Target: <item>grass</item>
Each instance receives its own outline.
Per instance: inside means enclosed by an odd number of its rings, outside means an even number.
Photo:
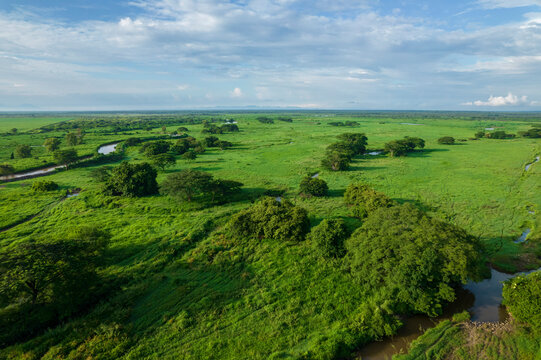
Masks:
[[[237,121],[242,132],[216,135],[236,145],[229,150],[209,149],[194,161],[177,160],[176,166],[159,173],[158,182],[174,171],[190,168],[211,172],[215,177],[244,182],[243,194],[238,201],[220,206],[200,207],[179,203],[165,196],[154,196],[136,199],[106,197],[88,174],[97,166],[81,167],[47,176],[61,186],[60,191],[36,195],[29,190],[32,179],[3,184],[0,190],[0,229],[20,222],[35,214],[40,215],[0,234],[0,246],[5,247],[37,237],[56,236],[79,224],[91,224],[111,232],[112,240],[103,274],[120,289],[95,308],[30,340],[0,350],[0,358],[13,359],[101,358],[150,359],[242,358],[251,359],[286,358],[330,358],[349,348],[371,340],[364,332],[352,330],[352,324],[358,323],[359,307],[376,301],[376,294],[358,293],[339,262],[325,261],[315,255],[310,241],[296,244],[271,240],[251,241],[233,241],[224,236],[223,226],[232,214],[246,207],[266,190],[284,190],[284,196],[308,210],[313,224],[327,217],[345,217],[353,228],[359,221],[350,218],[342,200],[343,191],[352,181],[364,181],[400,202],[413,202],[434,216],[458,224],[483,240],[490,252],[490,260],[499,267],[511,270],[534,265],[539,261],[541,194],[538,181],[541,163],[533,165],[527,173],[523,167],[541,152],[539,140],[529,139],[465,141],[451,147],[437,144],[438,137],[470,138],[477,130],[495,126],[512,133],[529,128],[531,120],[477,120],[454,118],[357,117],[349,114],[294,113],[292,123],[262,124],[255,119],[261,114],[230,114]],[[419,136],[426,140],[426,150],[404,158],[390,158],[386,156],[362,156],[355,159],[349,172],[330,172],[321,168],[320,163],[326,146],[336,141],[335,136],[344,132],[365,132],[371,149],[381,149],[386,141],[409,136]],[[0,161],[25,170],[52,160],[42,148],[35,148],[35,158],[9,160],[14,143],[42,144],[45,138],[52,136],[64,137],[65,132],[39,133],[31,130],[39,126],[67,119],[39,118],[17,126],[24,119],[0,119],[3,128],[19,127],[23,133],[0,137]],[[89,129],[84,144],[76,147],[80,155],[93,153],[98,145],[133,136],[157,136],[158,130],[102,133]],[[329,184],[330,196],[323,198],[298,197],[298,186],[304,175],[316,173]],[[450,324],[430,338],[432,359],[449,351],[447,345],[461,340],[457,325]],[[124,158],[134,162],[147,161],[137,148],[128,148]],[[329,127],[327,121],[359,121],[359,128]],[[526,244],[517,244],[513,242],[526,226],[533,229]],[[60,201],[66,189],[82,188],[81,196]],[[195,138],[202,139],[202,125],[183,125]],[[403,122],[424,124],[418,126],[402,125]],[[455,339],[445,343],[437,342],[441,338]],[[179,126],[168,126],[167,131],[174,131]]]

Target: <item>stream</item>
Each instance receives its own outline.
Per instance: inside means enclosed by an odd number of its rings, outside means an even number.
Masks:
[[[56,166],[51,166],[39,169],[32,170],[20,173],[12,174],[10,175],[0,176],[0,180],[14,180],[21,179],[30,178],[47,175],[53,173],[57,169],[65,168],[67,165],[54,165]],[[112,144],[104,145],[98,148],[98,153],[104,155],[110,154],[116,150],[117,143]]]
[[[407,352],[412,341],[421,335],[427,330],[436,326],[440,321],[452,318],[453,314],[459,313],[467,309],[471,316],[471,321],[480,322],[498,322],[505,321],[508,317],[506,309],[501,305],[502,297],[503,282],[520,274],[528,274],[534,271],[541,270],[541,268],[524,273],[508,274],[491,269],[491,278],[478,282],[470,282],[456,292],[457,299],[446,307],[443,314],[436,318],[429,318],[428,316],[420,315],[413,316],[404,320],[404,326],[398,330],[396,335],[378,342],[371,343],[362,348],[357,354],[363,360],[384,360],[391,359],[393,355]]]
[[[533,162],[526,165],[525,167],[525,171],[529,171],[529,170],[533,164],[539,162],[541,157],[539,156],[537,156]]]

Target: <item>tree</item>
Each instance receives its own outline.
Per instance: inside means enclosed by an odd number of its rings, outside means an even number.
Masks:
[[[97,271],[101,258],[110,238],[109,234],[96,228],[90,227],[80,227],[68,234],[66,239],[49,241],[29,241],[18,244],[8,250],[4,250],[0,257],[0,293],[4,305],[25,302],[33,304],[41,303],[52,304],[61,315],[69,315],[92,294],[91,287],[99,285]]]
[[[125,146],[135,146],[141,143],[143,141],[140,138],[136,137],[130,137],[132,138],[128,138],[125,140],[124,141]]]
[[[332,153],[327,153],[326,157],[322,161],[322,166],[329,170],[336,171],[343,171],[348,169],[350,164],[350,158],[342,153],[334,152],[330,152]]]
[[[159,168],[163,171],[166,167],[170,167],[175,165],[176,163],[176,159],[174,155],[167,153],[163,153],[165,154],[159,154],[151,157],[152,164]]]
[[[348,232],[345,223],[342,219],[324,219],[321,223],[313,228],[307,238],[312,241],[315,249],[324,257],[329,258],[337,258],[342,257],[345,253],[344,241],[348,236]]]
[[[328,154],[337,153],[342,155],[343,157],[348,159],[348,161],[352,161],[351,160],[355,154],[354,150],[352,150],[351,146],[346,143],[342,142],[338,142],[332,144],[327,147],[326,152]]]
[[[4,176],[13,174],[15,171],[14,167],[12,165],[6,164],[0,164],[0,175]]]
[[[181,155],[184,160],[190,160],[188,161],[195,160],[197,156],[195,152],[193,151],[188,151]]]
[[[171,152],[172,152],[177,155],[181,155],[185,153],[185,152],[189,150],[190,146],[189,142],[185,139],[179,139],[171,148]]]
[[[483,131],[479,131],[475,133],[474,137],[477,139],[479,139],[485,137],[485,132]]]
[[[66,143],[69,146],[74,146],[78,144],[78,139],[77,134],[69,132],[70,133],[67,133],[65,137]]]
[[[167,130],[167,128],[164,124],[161,129],[163,134],[165,134]]]
[[[37,181],[32,184],[32,191],[37,192],[45,192],[58,190],[59,186],[56,182],[47,180],[39,180],[41,181]]]
[[[185,200],[189,202],[196,196],[203,194],[210,191],[211,186],[213,179],[212,175],[199,171],[190,169],[186,169],[176,173],[170,174],[160,186],[160,191],[164,194],[181,200]]]
[[[328,191],[328,187],[327,183],[323,180],[318,178],[314,178],[307,175],[300,183],[300,191],[302,194],[319,197],[326,196]]]
[[[417,148],[421,149],[425,147],[425,142],[423,139],[415,137],[405,137],[404,139],[394,140],[389,142],[384,145],[384,150],[392,156],[390,157],[403,156],[407,156],[408,153],[413,151]]]
[[[48,152],[54,152],[54,151],[59,149],[61,141],[57,138],[49,138],[45,140],[44,145],[44,146]]]
[[[538,126],[535,126],[528,130],[523,132],[519,132],[519,135],[523,137],[532,138],[541,138],[541,128],[538,124]]]
[[[290,202],[284,199],[280,202],[271,197],[265,197],[258,202],[247,209],[241,211],[233,216],[229,223],[229,228],[235,236],[265,238],[274,239],[284,241],[300,241],[304,240],[305,236],[309,231],[310,227],[307,211],[300,207],[294,205]]]
[[[101,166],[92,170],[89,175],[93,179],[98,182],[103,182],[101,183],[108,181],[111,175],[111,167],[107,166]]]
[[[367,139],[364,133],[345,133],[337,136],[337,138],[342,142],[348,145],[354,155],[360,155],[364,153],[366,149]]]
[[[234,145],[230,142],[223,140],[219,140],[216,145],[222,150],[224,150],[233,146]]]
[[[13,128],[11,129],[10,130],[10,134],[15,135],[17,134],[18,130],[17,128]]]
[[[25,144],[18,144],[15,149],[15,153],[16,157],[21,158],[28,158],[32,156],[32,149],[29,145]]]
[[[215,147],[219,146],[216,144],[220,141],[218,137],[214,136],[209,136],[204,139],[204,145],[207,147]]]
[[[58,150],[54,151],[53,156],[54,159],[56,163],[60,165],[64,165],[64,164],[68,167],[72,164],[78,161],[78,157],[77,152],[75,149],[66,149],[64,150]]]
[[[110,177],[106,183],[104,189],[107,194],[116,196],[139,197],[156,194],[158,191],[158,185],[156,180],[157,174],[156,170],[148,163],[135,164],[131,164],[127,162],[122,162],[121,164],[113,169]]]
[[[479,251],[480,247],[477,239],[456,226],[431,218],[410,204],[378,208],[366,218],[362,225],[346,242],[346,246],[351,274],[364,291],[372,291],[376,288],[388,300],[393,302],[396,309],[403,312],[413,311],[434,316],[440,314],[443,304],[455,300],[454,284],[466,284],[468,278],[477,276],[480,260]]]
[[[144,153],[146,157],[151,157],[156,155],[163,154],[168,152],[170,148],[170,143],[166,141],[162,140],[157,140],[159,141],[155,141],[144,143],[140,150],[140,152]]]
[[[407,136],[403,139],[409,144],[410,148],[414,149],[416,148],[423,149],[425,146],[425,142],[422,138],[416,137],[409,137]]]
[[[534,272],[528,275],[520,275],[506,281],[503,288],[503,304],[506,305],[513,317],[518,320],[529,324],[535,332],[541,332],[541,272]]]
[[[447,145],[451,145],[455,144],[455,138],[450,136],[446,136],[438,139],[438,143],[441,144]]]
[[[218,201],[222,202],[225,201],[227,196],[234,194],[240,191],[243,184],[239,182],[231,180],[216,179],[212,180],[209,186],[209,190],[212,195],[211,202]]]
[[[367,185],[366,184],[358,183],[354,184],[352,183],[347,188],[344,194],[344,201],[350,206],[352,215],[359,218],[364,218],[374,211],[379,208],[393,206],[394,202],[384,194],[376,191]]]
[[[487,138],[494,139],[508,139],[513,138],[517,135],[513,134],[510,134],[500,130],[501,131],[495,131],[491,133],[487,133],[486,136]]]

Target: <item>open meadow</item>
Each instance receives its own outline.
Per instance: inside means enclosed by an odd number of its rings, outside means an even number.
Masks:
[[[111,236],[98,271],[103,286],[88,303],[64,317],[49,316],[40,326],[34,311],[26,319],[12,315],[9,304],[0,301],[2,326],[12,326],[0,340],[0,359],[247,359],[294,358],[315,359],[348,358],[365,344],[395,332],[408,312],[424,312],[418,308],[405,310],[389,301],[384,287],[357,287],[348,269],[347,257],[327,259],[319,256],[310,237],[303,241],[284,241],[265,237],[230,237],[231,218],[267,195],[305,209],[312,229],[326,219],[344,219],[349,234],[366,222],[362,217],[352,216],[351,209],[344,201],[344,194],[351,183],[364,183],[399,204],[410,204],[434,219],[460,227],[477,239],[482,249],[479,262],[509,273],[541,267],[541,163],[534,162],[541,153],[541,141],[537,138],[475,138],[475,133],[501,131],[517,134],[541,123],[540,114],[440,113],[315,112],[131,114],[85,115],[77,114],[31,117],[0,116],[0,164],[11,165],[15,174],[56,164],[54,153],[42,146],[47,138],[59,138],[61,149],[75,149],[81,162],[43,177],[0,182],[0,246],[4,253],[33,240],[65,238],[79,226],[93,226]],[[212,135],[233,145],[222,149],[208,146],[193,159],[174,153],[176,163],[157,170],[157,183],[162,185],[171,175],[190,168],[210,174],[215,178],[243,183],[241,190],[222,203],[187,201],[163,194],[136,197],[112,196],[96,178],[97,168],[118,166],[123,160],[135,165],[151,161],[141,150],[147,142],[162,140],[172,145],[188,136],[200,141]],[[368,140],[364,154],[354,156],[346,171],[333,171],[321,165],[328,147],[343,133],[364,133]],[[392,156],[384,152],[386,143],[406,137],[422,137],[426,146],[405,156]],[[306,176],[315,176],[328,184],[327,197],[300,195],[299,185]],[[240,130],[213,134],[203,132],[211,125],[221,126],[226,123],[236,124]],[[33,182],[49,180],[59,185],[55,190],[40,192],[32,189]],[[26,158],[11,155],[19,144],[31,145],[32,155]],[[114,154],[95,156],[101,145],[119,143]],[[66,133],[83,134],[79,143],[67,146]],[[441,144],[437,140],[447,135],[457,139],[454,145]],[[143,141],[128,147],[122,141],[137,137]],[[526,229],[530,229],[525,242],[515,242]],[[354,122],[349,126],[336,126],[335,122]]]

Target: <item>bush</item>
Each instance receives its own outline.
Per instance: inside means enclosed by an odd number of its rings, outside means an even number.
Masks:
[[[229,227],[234,235],[244,237],[253,237],[274,239],[284,241],[303,241],[310,228],[310,224],[306,210],[294,205],[290,202],[284,199],[280,202],[273,198],[269,197],[265,197],[258,202],[247,209],[241,211],[233,216],[229,223]]]
[[[40,180],[42,181],[37,181],[32,184],[32,191],[37,192],[44,192],[57,190],[59,187],[59,185],[53,181],[45,180]]]
[[[273,124],[274,122],[274,120],[268,117],[262,116],[261,117],[257,117],[257,120],[262,123],[265,124]]]
[[[54,159],[56,163],[60,165],[64,165],[68,166],[76,162],[77,162],[78,158],[77,151],[74,149],[67,149],[63,150],[58,150],[54,151],[53,156]]]
[[[438,143],[441,144],[447,145],[451,145],[455,144],[455,138],[450,136],[446,136],[438,139]]]
[[[363,224],[346,242],[351,273],[364,291],[380,290],[399,312],[416,312],[434,316],[440,314],[443,305],[455,299],[454,285],[465,284],[469,278],[478,275],[479,253],[480,248],[477,239],[456,226],[430,218],[425,214],[410,204],[378,208],[366,218]]]
[[[125,140],[124,141],[125,146],[135,146],[141,143],[143,141],[140,138],[136,137],[130,137],[132,138],[128,138]]]
[[[532,128],[528,130],[523,132],[519,132],[519,135],[523,137],[532,138],[541,138],[541,127],[532,127]]]
[[[106,182],[104,190],[106,194],[117,196],[138,197],[156,194],[158,191],[158,185],[156,181],[157,173],[155,169],[148,163],[136,164],[131,164],[127,162],[123,162],[118,166],[113,169],[110,177]]]
[[[342,219],[324,219],[321,223],[312,229],[308,237],[312,241],[315,248],[323,257],[330,258],[337,258],[342,257],[345,253],[344,242],[348,235],[346,225]]]
[[[518,320],[529,324],[535,332],[541,332],[541,272],[534,272],[528,275],[520,275],[505,282],[503,289],[503,304],[507,306],[514,318]]]
[[[507,133],[504,131],[493,131],[495,132],[488,133],[485,135],[487,138],[494,139],[508,139],[515,138],[516,135]]]
[[[407,156],[408,152],[413,152],[417,148],[421,149],[425,147],[425,142],[423,139],[415,137],[405,137],[404,139],[394,140],[389,142],[384,145],[384,150],[392,156],[390,157],[403,156]]]
[[[32,149],[29,145],[25,144],[20,144],[16,146],[15,151],[15,156],[19,158],[28,158],[32,156]]]
[[[322,196],[326,196],[328,191],[328,187],[327,183],[323,180],[318,178],[314,178],[307,176],[300,182],[300,191],[302,194],[320,197]]]
[[[181,155],[184,160],[194,160],[198,157],[197,156],[195,152],[196,151],[188,151]]]
[[[475,133],[474,137],[475,139],[479,139],[485,137],[485,132],[483,131],[479,131]]]
[[[350,184],[347,188],[344,195],[345,203],[351,206],[351,212],[354,217],[360,218],[364,218],[378,208],[393,206],[394,202],[384,194],[376,191],[365,184]]]
[[[45,140],[44,145],[44,146],[48,152],[52,152],[58,149],[59,149],[61,141],[57,138],[49,138]]]

